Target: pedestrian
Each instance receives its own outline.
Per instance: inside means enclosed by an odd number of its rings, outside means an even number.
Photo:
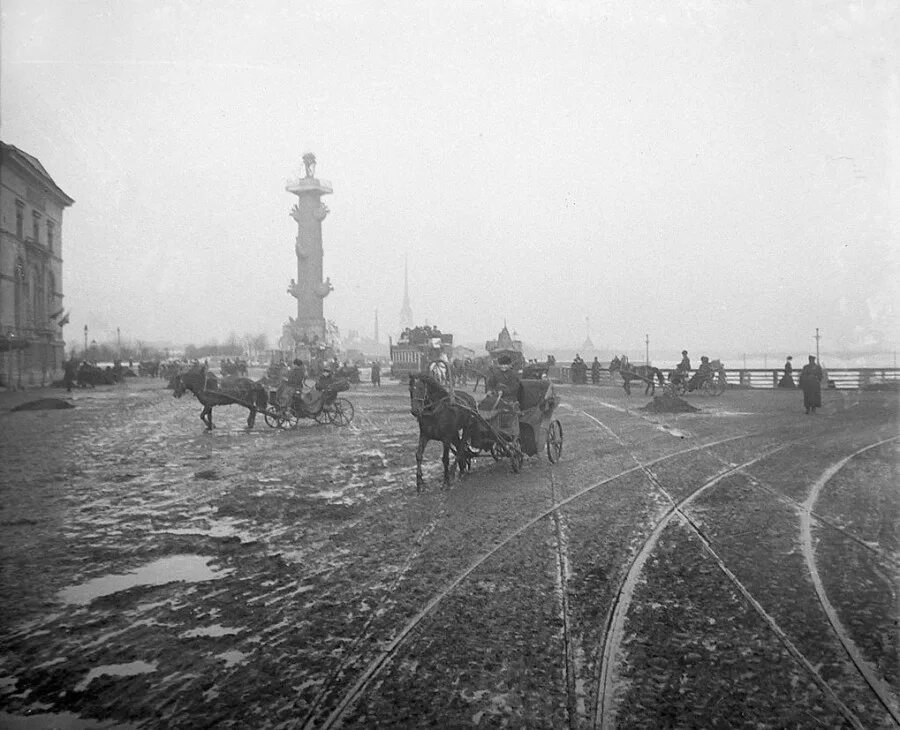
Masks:
[[[64,364],[64,382],[67,392],[71,393],[73,385],[76,379],[78,367],[77,361],[73,354]]]
[[[808,364],[802,368],[799,378],[799,385],[803,392],[803,401],[806,415],[815,414],[817,408],[822,406],[821,395],[821,382],[823,375],[822,368],[817,364],[815,356],[810,355]]]
[[[591,372],[592,384],[597,385],[599,384],[600,375],[600,371],[601,367],[597,356],[595,356],[591,365]]]
[[[380,373],[381,369],[380,363],[377,361],[373,361],[371,368],[371,379],[372,385],[380,387],[381,383]]]
[[[788,356],[785,363],[783,376],[778,384],[778,388],[796,388],[792,374],[793,369],[792,362],[792,356]]]

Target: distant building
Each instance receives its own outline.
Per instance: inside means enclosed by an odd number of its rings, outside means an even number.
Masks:
[[[521,368],[524,364],[524,359],[522,342],[515,338],[515,333],[511,336],[508,330],[506,322],[495,340],[485,342],[485,349],[488,353],[492,361],[496,361],[501,355],[509,355],[514,368]]]
[[[13,146],[0,142],[0,386],[21,387],[48,383],[61,376],[64,354],[63,325],[68,319],[63,313],[62,260],[62,222],[64,209],[75,202],[53,180],[38,159]]]

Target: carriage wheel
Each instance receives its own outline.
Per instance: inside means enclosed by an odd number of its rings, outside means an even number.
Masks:
[[[498,462],[504,458],[507,454],[505,446],[498,442],[493,442],[490,448],[490,452],[493,459]]]
[[[264,419],[267,424],[268,425],[273,428],[282,428],[288,413],[284,410],[280,408],[276,410],[268,410],[264,411]]]
[[[327,412],[328,419],[332,424],[340,426],[346,426],[350,424],[354,415],[354,409],[352,404],[348,399],[338,397],[334,402]]]
[[[713,390],[712,395],[717,396],[715,397],[722,395],[726,391],[727,387],[727,381],[723,378],[717,378],[713,384]]]
[[[549,425],[546,442],[546,446],[548,459],[551,463],[557,463],[561,456],[563,445],[563,430],[559,420],[554,419]]]
[[[293,410],[285,410],[283,414],[280,426],[283,429],[295,429],[299,424],[299,418]]]
[[[701,395],[708,397],[713,395],[714,391],[715,385],[711,379],[705,379],[701,384],[699,388]]]

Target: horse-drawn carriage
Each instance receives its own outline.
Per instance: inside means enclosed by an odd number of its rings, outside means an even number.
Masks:
[[[264,419],[270,427],[286,429],[296,428],[300,420],[305,418],[314,420],[321,424],[329,423],[341,426],[349,425],[354,415],[354,409],[352,403],[344,397],[338,397],[338,393],[348,390],[350,385],[347,379],[338,379],[326,384],[319,382],[312,388],[306,391],[298,390],[289,394],[285,401],[279,401],[279,390],[270,390],[268,396],[269,404],[264,413]]]
[[[550,380],[527,380],[521,382],[515,407],[489,395],[481,409],[470,393],[446,387],[427,374],[411,373],[409,377],[410,411],[419,423],[419,443],[416,453],[418,491],[423,489],[422,461],[425,447],[430,440],[442,441],[443,447],[444,483],[449,484],[453,471],[450,467],[450,452],[454,452],[460,473],[471,469],[473,459],[482,454],[491,454],[495,460],[509,458],[513,471],[519,472],[526,455],[535,457],[543,446],[551,463],[560,460],[563,444],[563,431],[560,422],[552,417],[559,402]]]
[[[672,371],[669,376],[669,381],[665,387],[674,394],[680,396],[690,392],[697,392],[704,396],[718,396],[724,393],[728,386],[724,365],[718,359],[709,362],[709,369],[703,372],[699,370],[689,378],[687,374],[677,369]]]
[[[563,432],[560,420],[552,418],[559,401],[552,384],[549,380],[521,380],[517,402],[510,403],[497,396],[488,395],[475,411],[472,423],[466,433],[470,457],[488,453],[496,460],[509,457],[512,470],[517,473],[521,468],[525,456],[535,456],[543,446],[551,463],[556,463],[561,456],[563,443]]]

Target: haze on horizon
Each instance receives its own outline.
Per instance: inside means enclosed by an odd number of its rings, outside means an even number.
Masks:
[[[414,319],[438,325],[463,344],[493,338],[505,321],[529,344],[574,348],[589,334],[596,345],[640,355],[648,333],[654,350],[805,352],[819,326],[825,350],[894,350],[897,346],[900,125],[900,11],[895,3],[540,2],[431,4],[339,2],[317,7],[274,0],[252,4],[207,1],[138,3],[5,0],[0,11],[0,138],[39,158],[56,182],[77,202],[65,212],[62,234],[65,306],[72,311],[65,341],[78,343],[85,323],[98,341],[115,339],[190,343],[264,331],[274,343],[295,305],[285,288],[295,274],[293,202],[285,181],[301,174],[303,152],[316,152],[317,174],[335,187],[323,227],[326,272],[336,289],[325,301],[326,318],[371,337],[377,307],[382,341],[397,333],[407,256]]]

